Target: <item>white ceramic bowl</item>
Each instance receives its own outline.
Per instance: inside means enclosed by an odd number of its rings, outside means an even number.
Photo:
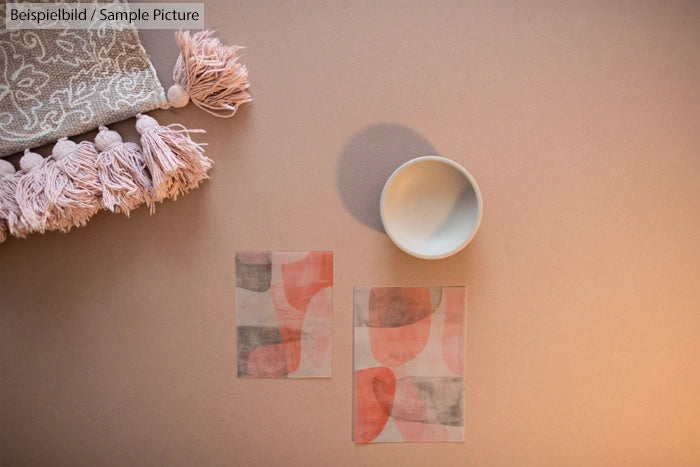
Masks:
[[[400,166],[388,179],[382,192],[380,204],[381,219],[387,234],[398,247],[411,255],[425,259],[441,259],[456,253],[466,246],[472,239],[479,228],[483,210],[481,193],[476,182],[469,172],[460,165],[452,160],[436,156],[424,156],[409,161]]]

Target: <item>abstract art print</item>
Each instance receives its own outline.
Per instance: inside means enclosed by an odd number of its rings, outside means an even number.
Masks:
[[[354,292],[354,345],[353,440],[357,443],[388,442],[464,442],[464,424],[466,295],[464,287],[355,287]]]
[[[332,332],[333,253],[329,251],[242,251],[236,253],[236,315],[237,337],[237,377],[252,378],[310,378],[331,376]]]

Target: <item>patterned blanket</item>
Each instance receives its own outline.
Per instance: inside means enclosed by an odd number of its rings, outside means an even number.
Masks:
[[[97,21],[87,30],[54,29],[50,30],[5,30],[5,2],[0,3],[0,108],[0,157],[52,142],[63,136],[72,136],[161,107],[166,103],[165,93],[153,67],[141,43],[136,28],[108,29]],[[127,2],[119,1],[125,8]]]

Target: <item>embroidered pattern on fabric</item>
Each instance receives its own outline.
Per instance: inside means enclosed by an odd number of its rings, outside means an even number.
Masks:
[[[164,106],[166,102],[165,92],[143,47],[136,28],[108,29],[97,20],[88,30],[0,30],[0,157],[55,141],[64,136],[72,136]],[[6,5],[0,3],[0,18],[4,22]]]

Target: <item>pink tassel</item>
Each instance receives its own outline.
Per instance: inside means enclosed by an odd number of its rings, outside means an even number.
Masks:
[[[14,193],[14,188],[11,184],[15,186],[17,185],[8,181],[14,180],[15,168],[10,162],[0,159],[0,243],[3,243],[7,238],[9,232],[9,228],[7,221],[10,212],[15,208],[16,204]]]
[[[21,172],[16,183],[15,196],[20,213],[17,232],[13,232],[12,223],[8,222],[12,234],[19,237],[23,237],[32,232],[45,232],[47,228],[47,213],[52,201],[46,187],[51,191],[50,186],[61,185],[68,182],[66,176],[61,177],[52,157],[44,159],[39,155],[26,150],[20,162]],[[55,189],[50,196],[55,197]],[[51,185],[49,179],[53,180]]]
[[[21,177],[16,190],[17,200],[22,212],[32,229],[42,233],[53,230],[68,232],[72,227],[85,225],[88,219],[101,208],[101,186],[97,173],[96,163],[97,152],[93,144],[89,142],[75,143],[62,137],[54,146],[51,157],[44,160],[40,165]]]
[[[90,218],[101,209],[102,186],[98,176],[96,163],[97,151],[93,143],[85,141],[78,144],[65,138],[60,138],[53,149],[52,154],[56,162],[56,167],[68,177],[69,183],[65,184],[62,190],[58,191],[52,211],[49,215],[50,225],[61,232],[68,232],[73,226],[84,226]]]
[[[35,230],[23,214],[17,195],[17,188],[22,177],[31,171],[35,170],[44,163],[44,159],[40,154],[32,152],[26,149],[20,161],[20,169],[14,174],[14,180],[7,180],[13,190],[12,196],[14,203],[12,210],[8,214],[7,218],[9,230],[12,235],[20,238],[24,238]]]
[[[140,148],[137,144],[129,142],[124,143],[119,133],[110,130],[102,125],[99,132],[95,138],[95,145],[99,153],[96,161],[98,176],[102,186],[102,206],[110,211],[124,214],[128,217],[130,212],[145,202],[151,207],[151,214],[154,210],[153,198],[152,194],[153,185],[146,172],[146,163]]]
[[[194,142],[190,137],[190,133],[203,133],[205,130],[189,130],[180,125],[160,126],[156,120],[146,115],[138,114],[136,127],[141,136],[141,143],[144,159],[152,178],[155,201],[161,201],[166,198],[176,199],[180,193],[185,193],[198,186],[200,182],[208,177],[207,173],[213,163],[204,153],[202,145]]]
[[[221,117],[230,117],[235,114],[239,106],[252,100],[249,92],[248,72],[245,65],[238,63],[238,50],[242,48],[238,46],[224,46],[208,29],[195,33],[192,37],[188,31],[176,33],[176,39],[181,50],[173,72],[174,84],[168,91],[168,102],[173,107],[183,107],[191,99],[194,104],[213,115]]]
[[[22,176],[42,164],[44,160],[42,156],[36,153],[31,152],[27,149],[20,161],[20,170],[15,171],[13,166],[5,161],[6,170],[4,175],[0,175],[0,218],[4,220],[10,234],[20,238],[24,238],[34,230],[24,216],[20,207],[16,194],[18,184]]]

